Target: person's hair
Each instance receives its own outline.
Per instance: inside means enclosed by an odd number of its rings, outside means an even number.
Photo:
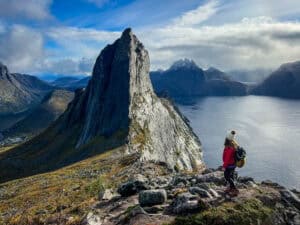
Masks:
[[[224,146],[233,146],[233,145],[232,141],[227,138],[225,138]]]

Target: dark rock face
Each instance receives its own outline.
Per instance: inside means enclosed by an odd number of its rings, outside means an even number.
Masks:
[[[295,63],[290,63],[284,64],[277,70],[274,72],[265,80],[251,91],[251,94],[272,96],[288,98],[293,98],[297,99],[300,98],[300,62],[293,62]]]
[[[11,74],[6,66],[0,62],[0,114],[7,114],[16,113],[27,110],[41,101],[43,97],[53,89],[53,87],[33,76],[26,75],[22,74]]]

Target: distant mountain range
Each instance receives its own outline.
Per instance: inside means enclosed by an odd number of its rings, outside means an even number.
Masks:
[[[3,138],[2,144],[11,144],[14,142],[18,142],[36,135],[41,132],[45,129],[63,113],[66,109],[69,103],[74,97],[74,93],[66,90],[53,90],[45,96],[41,103],[33,109],[32,109],[30,113],[21,120],[16,123],[12,126],[2,131],[0,142]]]
[[[254,88],[251,92],[251,94],[260,95],[274,96],[279,97],[300,99],[300,61],[288,63],[282,65],[260,84]]]
[[[47,94],[55,88],[47,83],[41,80],[36,77],[24,74],[10,73],[7,67],[0,62],[0,115],[13,113],[14,114],[25,111],[29,109],[40,102],[44,97]]]
[[[279,97],[294,98],[300,98],[297,87],[299,87],[298,79],[299,73],[299,62],[284,64],[279,69],[267,76],[266,74],[271,70],[237,71],[232,71],[227,73],[212,67],[206,70],[201,69],[193,60],[183,59],[175,62],[169,69],[150,72],[150,76],[155,92],[159,95],[165,96],[165,95],[178,100],[180,98],[189,98],[205,96],[242,96],[250,94],[257,95],[267,95]],[[81,78],[81,79],[73,77],[63,77],[51,82],[51,85],[73,91],[78,88],[86,87],[90,78],[90,77]],[[280,88],[283,83],[285,88]],[[257,83],[258,79],[262,82]]]
[[[90,76],[86,77],[83,77],[85,78],[79,77],[65,77],[59,78],[49,83],[52,85],[56,87],[62,88],[67,90],[74,91],[79,88],[84,88],[86,87],[88,83],[91,78]]]
[[[168,69],[164,71],[151,72],[150,76],[156,93],[164,95],[165,94],[173,98],[187,97],[216,96],[241,96],[247,94],[247,85],[243,84],[243,83],[231,80],[229,76],[225,73],[215,68],[209,68],[208,70],[204,70],[197,66],[194,61],[188,59],[184,59],[176,62]]]

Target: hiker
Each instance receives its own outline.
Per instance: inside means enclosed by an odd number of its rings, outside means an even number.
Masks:
[[[236,165],[235,162],[235,154],[237,147],[238,149],[238,144],[235,139],[236,131],[232,131],[227,134],[227,135],[225,139],[223,157],[223,164],[222,169],[224,172],[224,176],[226,180],[229,184],[229,186],[225,191],[225,193],[227,193],[231,196],[237,196],[239,192],[234,183],[234,177]]]

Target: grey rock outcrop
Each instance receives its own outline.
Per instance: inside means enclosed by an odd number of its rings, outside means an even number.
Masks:
[[[131,29],[126,29],[117,41],[103,50],[97,59],[93,71],[93,75],[86,90],[77,104],[73,106],[83,112],[78,114],[78,110],[70,110],[70,117],[74,120],[79,120],[73,112],[84,118],[80,118],[83,125],[76,147],[79,147],[87,143],[96,136],[103,136],[108,137],[120,132],[125,133],[127,145],[126,152],[129,154],[139,152],[141,161],[166,162],[171,168],[184,169],[190,170],[203,167],[201,146],[200,142],[187,123],[186,120],[170,102],[165,99],[158,98],[154,92],[149,76],[150,61],[148,53],[142,44],[132,32]]]
[[[155,190],[149,190],[141,191],[139,194],[139,202],[141,206],[151,206],[165,203],[167,199],[167,194],[166,190],[162,189],[159,189]]]

